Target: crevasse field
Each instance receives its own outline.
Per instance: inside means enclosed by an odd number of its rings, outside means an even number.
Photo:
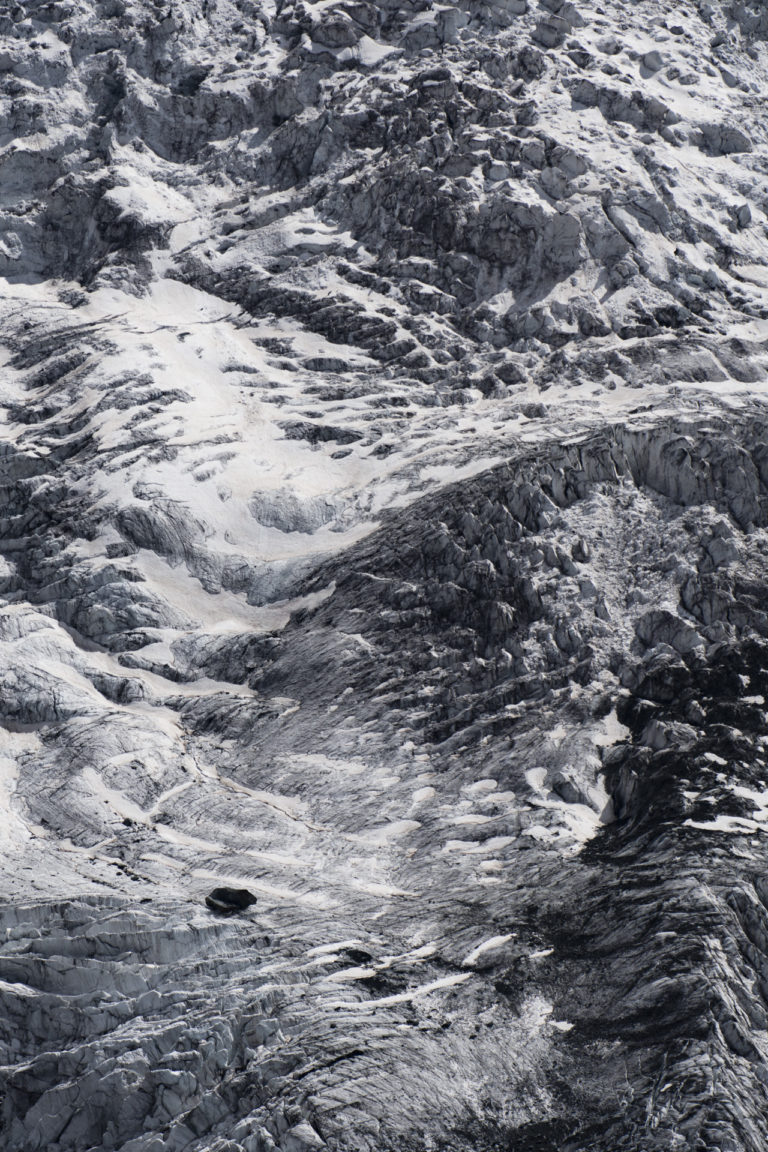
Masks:
[[[764,2],[317,0],[30,0],[0,6],[0,1145],[7,1152],[766,1152],[768,1132],[768,15]],[[247,890],[257,901],[244,908],[205,898],[216,889]]]

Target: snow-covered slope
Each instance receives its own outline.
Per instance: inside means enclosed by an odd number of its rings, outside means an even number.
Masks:
[[[307,1152],[498,1152],[764,1152],[768,1144],[768,613],[768,128],[768,18],[763,4],[493,0],[482,2],[33,0],[0,9],[0,930],[0,1146],[10,1152]],[[223,916],[204,899],[216,887],[250,890],[257,902]]]

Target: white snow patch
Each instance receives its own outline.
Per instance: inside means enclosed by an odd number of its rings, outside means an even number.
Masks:
[[[312,957],[335,953],[343,949],[354,947],[365,946],[365,942],[357,938],[352,938],[336,942],[315,946],[306,951],[306,955]]]
[[[395,994],[370,1001],[339,1001],[333,1002],[328,1006],[334,1008],[360,1010],[369,1010],[396,1004],[409,1002],[419,997],[444,989],[453,987],[464,982],[471,977],[473,973],[464,973],[441,978],[406,992]]]
[[[703,822],[687,819],[682,826],[706,831],[742,834],[753,833],[767,830],[756,821],[740,817],[727,815],[719,815],[713,821]]]
[[[470,795],[485,794],[495,791],[498,787],[498,782],[490,778],[483,778],[473,783],[462,786],[462,791]]]
[[[593,736],[594,743],[599,747],[607,747],[628,739],[631,734],[631,729],[621,723],[618,719],[615,709],[600,722],[600,728]]]
[[[405,819],[391,822],[362,833],[350,838],[372,844],[384,845],[403,837],[421,826],[421,821]]]
[[[472,966],[480,956],[486,952],[502,946],[512,939],[512,934],[497,936],[488,939],[478,945],[468,953],[462,961],[462,966]]]

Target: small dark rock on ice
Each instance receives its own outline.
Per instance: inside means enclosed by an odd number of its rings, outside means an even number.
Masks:
[[[238,911],[245,910],[256,902],[256,897],[246,889],[238,889],[226,887],[217,887],[206,896],[205,903],[210,910],[223,914],[233,914]]]

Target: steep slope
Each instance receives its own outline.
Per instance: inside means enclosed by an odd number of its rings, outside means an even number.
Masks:
[[[1,1142],[11,1152],[255,1152],[457,1150],[468,1152],[763,1152],[768,1145],[768,717],[768,430],[767,17],[759,3],[394,2],[31,0],[0,13],[0,484],[0,862]],[[214,887],[248,888],[256,904],[222,916],[204,900]]]

